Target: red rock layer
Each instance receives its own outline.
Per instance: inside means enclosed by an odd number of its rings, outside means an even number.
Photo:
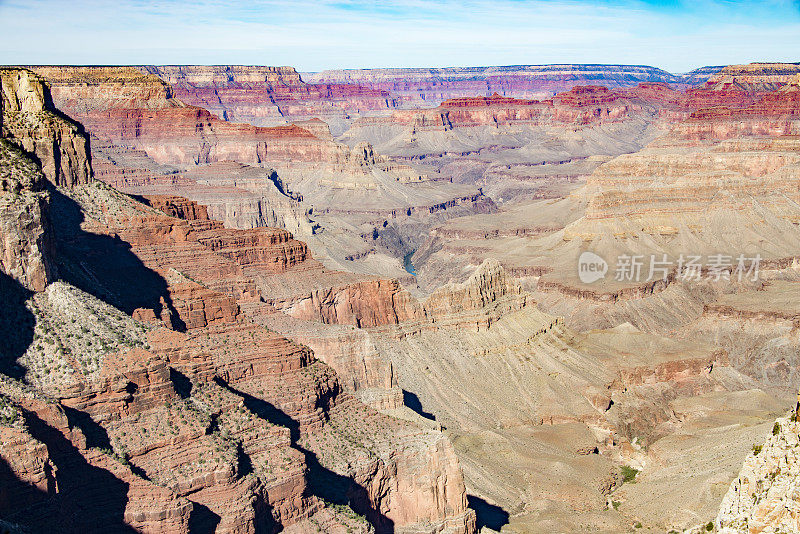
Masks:
[[[171,216],[176,218],[194,221],[208,221],[209,219],[206,207],[184,198],[172,195],[149,195],[144,197],[147,204]]]
[[[199,164],[227,160],[253,164],[269,161],[283,162],[290,161],[344,163],[350,159],[350,150],[327,139],[320,139],[307,130],[294,125],[265,128],[244,124],[226,122],[204,109],[187,105],[175,99],[163,82],[154,76],[143,75],[131,67],[42,67],[37,69],[53,86],[53,99],[59,108],[82,123],[89,133],[102,139],[143,150],[158,163]]]
[[[329,116],[333,112],[339,116],[364,110],[377,110],[395,107],[395,102],[387,92],[352,84],[308,84],[302,81],[297,72],[290,67],[228,66],[147,66],[139,68],[159,77],[173,87],[177,98],[186,103],[207,109],[228,121],[264,125],[294,117],[304,118],[308,117]]]
[[[240,232],[223,229],[194,204],[175,197],[150,199],[162,212],[134,201],[98,182],[57,192],[58,236],[54,253],[69,282],[112,303],[152,325],[145,348],[101,352],[97,375],[79,370],[70,355],[61,351],[61,358],[74,371],[51,403],[41,403],[35,390],[21,390],[19,381],[0,379],[2,449],[0,514],[42,531],[134,528],[146,532],[268,532],[302,522],[326,505],[317,495],[344,499],[380,531],[408,528],[416,531],[470,534],[475,530],[475,514],[467,508],[463,479],[450,442],[445,437],[379,414],[342,391],[335,373],[304,347],[257,324],[239,308],[246,305],[252,315],[276,313],[262,302],[254,280],[277,273],[323,273],[321,266],[309,258],[306,246],[281,229],[262,228]],[[332,531],[349,524],[332,514],[327,521]],[[97,301],[76,288],[71,298]],[[4,500],[8,486],[15,501]],[[16,448],[5,448],[6,437]],[[191,110],[177,105],[167,110]]]
[[[701,109],[693,112],[688,120],[676,126],[674,131],[684,138],[693,140],[714,139],[730,139],[736,137],[794,135],[800,134],[800,73],[779,89],[765,93],[757,93],[741,91],[735,92],[739,97],[738,105],[725,105]]]
[[[35,526],[38,531],[93,531],[101,524],[105,529],[123,531],[130,528],[143,532],[187,532],[194,504],[167,489],[136,475],[126,464],[98,449],[89,447],[87,435],[56,403],[42,401],[7,380],[0,385],[0,392],[18,413],[18,423],[10,425],[0,425],[3,447],[1,475],[3,479],[3,497],[0,501],[4,517],[10,521]]]
[[[414,130],[439,129],[448,130],[455,127],[485,125],[500,125],[514,123],[522,123],[534,125],[565,124],[581,125],[624,120],[631,113],[651,104],[649,92],[654,92],[651,88],[646,88],[627,91],[614,91],[598,86],[581,86],[546,100],[534,100],[503,97],[496,93],[489,97],[465,97],[447,100],[437,108],[425,110],[396,111],[388,118],[375,118],[359,119],[358,123],[383,122],[387,121],[413,125]]]
[[[414,173],[408,168],[391,168],[378,158],[366,163],[364,153],[334,142],[329,132],[323,132],[317,123],[308,124],[319,136],[297,125],[263,127],[225,121],[205,109],[187,105],[172,97],[172,92],[163,89],[164,82],[151,75],[143,75],[132,67],[37,67],[53,86],[54,101],[59,108],[82,123],[88,132],[103,142],[143,151],[158,164],[195,165],[226,161],[233,161],[245,164],[283,167],[288,164],[321,167],[338,172],[366,173],[376,164],[381,170],[396,171],[402,175]],[[131,175],[120,178],[128,182],[147,181],[152,178],[145,173],[132,171]],[[110,169],[101,166],[101,172],[106,173]]]
[[[264,309],[259,313],[271,313],[251,298],[229,289],[257,273],[284,272],[290,281],[292,270],[321,270],[308,256],[304,245],[292,240],[287,232],[263,228],[250,231],[233,231],[216,228],[196,230],[192,227],[200,221],[185,221],[143,213],[95,230],[119,235],[146,266],[169,277],[169,272],[179,272],[188,282],[172,282],[168,288],[172,311],[185,333],[161,330],[150,336],[151,350],[212,395],[220,394],[216,379],[220,379],[233,395],[245,394],[264,400],[298,424],[301,433],[323,448],[337,446],[320,434],[328,417],[349,419],[367,408],[342,392],[335,375],[306,349],[251,322],[237,307],[236,300]],[[380,526],[384,516],[399,525],[427,520],[446,523],[450,532],[469,532],[474,526],[466,507],[457,472],[447,465],[447,475],[456,485],[445,484],[443,493],[427,501],[428,484],[418,479],[426,470],[400,452],[391,460],[382,456],[357,464],[352,475],[362,493],[354,498],[354,505]],[[315,509],[311,500],[305,504],[302,462],[290,461],[283,469],[297,475],[284,475],[276,483],[282,490],[266,484],[266,498],[259,487],[245,482],[227,467],[210,475],[187,474],[169,485],[180,495],[188,495],[221,516],[224,523],[237,517],[258,522],[258,505],[245,506],[242,499],[266,499],[277,521],[288,522],[304,517]],[[176,469],[173,447],[165,444],[155,448],[139,446],[140,456],[131,451],[131,462],[147,472],[166,474],[165,469]],[[375,437],[385,442],[381,447],[392,447],[392,436],[407,436],[409,429],[369,410],[358,417],[383,429]],[[257,435],[242,442],[246,450],[258,450]],[[449,445],[440,444],[431,454],[449,454]],[[248,532],[248,522],[232,524],[231,528]],[[285,262],[287,250],[303,253]],[[199,446],[186,442],[187,456]],[[225,288],[227,295],[213,288]],[[367,313],[367,301],[360,313]],[[267,461],[276,455],[270,450]]]
[[[523,66],[443,68],[439,69],[378,69],[327,71],[305,75],[306,79],[313,82],[338,83],[350,83],[388,92],[397,98],[399,105],[405,108],[435,106],[449,99],[480,95],[487,96],[497,93],[505,96],[521,98],[541,98],[582,85],[601,85],[611,88],[631,87],[643,82],[662,82],[684,87],[702,83],[720,67],[708,67],[683,75],[673,75],[656,68],[641,66],[603,65],[530,65]]]

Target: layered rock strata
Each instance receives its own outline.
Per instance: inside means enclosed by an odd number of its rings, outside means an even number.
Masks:
[[[428,107],[452,98],[479,96],[489,96],[495,92],[505,96],[520,98],[540,97],[568,90],[577,85],[603,85],[610,88],[634,86],[642,82],[662,82],[687,86],[701,83],[722,67],[707,67],[682,75],[674,75],[653,67],[614,65],[545,65],[478,67],[460,67],[432,69],[364,69],[323,71],[304,75],[305,80],[315,83],[349,83],[385,91],[397,96],[403,107]]]
[[[189,104],[205,108],[221,118],[233,122],[244,122],[259,126],[270,126],[282,123],[318,117],[333,123],[343,122],[351,116],[366,112],[375,112],[392,108],[397,104],[388,92],[351,84],[327,83],[313,84],[305,83],[292,67],[234,66],[144,66],[141,70],[157,76],[173,87],[177,98]]]
[[[305,348],[255,323],[241,308],[253,315],[276,313],[260,301],[254,278],[308,269],[308,249],[284,230],[261,228],[244,232],[224,229],[198,205],[177,197],[151,197],[143,205],[99,182],[49,190],[54,244],[50,261],[57,264],[62,283],[41,276],[37,294],[21,293],[2,317],[3,341],[20,350],[5,362],[0,387],[0,425],[4,446],[0,471],[6,493],[0,501],[0,515],[38,530],[134,529],[147,532],[179,531],[258,532],[290,528],[297,532],[313,531],[322,521],[330,531],[474,532],[474,513],[468,510],[459,465],[448,440],[440,433],[380,415],[341,390],[336,374]],[[13,169],[27,175],[2,195],[13,195],[42,181],[35,165],[29,162]],[[7,255],[24,265],[27,250],[11,247]],[[348,505],[373,525],[344,512],[329,503]]]
[[[15,68],[5,68],[0,71],[0,81],[2,85],[2,136],[20,147],[37,158],[47,179],[55,185],[70,186],[87,183],[92,179],[88,139],[83,135],[81,126],[67,119],[54,107],[46,80],[28,70]]]

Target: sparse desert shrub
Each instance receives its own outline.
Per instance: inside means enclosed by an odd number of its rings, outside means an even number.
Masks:
[[[626,465],[621,467],[621,473],[623,478],[623,482],[628,483],[635,483],[637,474],[640,473],[638,469]]]
[[[775,436],[776,436],[780,433],[781,429],[781,427],[780,423],[776,421],[774,424],[772,431],[772,435]]]
[[[714,527],[714,525],[713,521],[709,521],[705,526],[705,530],[709,532],[713,531]]]
[[[762,451],[763,445],[758,445],[754,444],[752,447],[753,452],[756,456]]]

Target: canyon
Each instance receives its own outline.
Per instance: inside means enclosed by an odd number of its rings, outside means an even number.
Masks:
[[[424,533],[684,531],[789,528],[797,425],[783,414],[795,399],[800,338],[800,65],[761,63],[704,68],[679,76],[651,67],[575,65],[298,72],[290,67],[238,66],[32,67],[0,69],[3,97],[0,280],[9,303],[2,316],[3,359],[0,377],[0,526],[10,528],[161,532],[393,532]],[[581,279],[579,257],[588,251],[607,263],[607,273],[591,283]],[[642,274],[659,258],[659,276],[618,276],[622,257],[641,259]],[[689,272],[684,259],[696,255],[704,266]]]
[[[30,198],[38,216],[25,226],[11,226],[4,236],[24,245],[11,247],[3,254],[35,268],[3,263],[3,284],[18,299],[4,312],[3,439],[4,520],[43,530],[53,528],[104,530],[259,532],[286,528],[298,531],[388,531],[473,532],[474,512],[468,510],[458,461],[448,440],[438,431],[420,428],[380,414],[343,391],[335,373],[303,347],[257,324],[253,317],[271,310],[258,296],[254,279],[262,273],[322,269],[309,256],[306,246],[281,229],[228,230],[208,218],[206,210],[184,199],[153,197],[142,204],[93,179],[83,184],[79,172],[91,164],[84,159],[67,186],[58,187],[19,147],[25,140],[4,129],[4,169],[11,169],[3,205],[16,207],[15,196]],[[29,71],[3,70],[4,111],[9,108],[5,95],[32,93],[15,112],[46,129],[55,110],[49,107],[46,82]],[[78,161],[81,155],[70,145],[60,146]],[[3,220],[12,223],[16,213],[5,211]],[[203,284],[206,277],[219,288]]]
[[[496,92],[504,96],[526,98],[539,98],[568,90],[575,86],[586,85],[600,85],[611,88],[630,87],[642,82],[669,83],[684,88],[702,83],[710,76],[723,68],[710,66],[697,69],[685,74],[676,75],[657,68],[647,66],[566,64],[562,65],[530,65],[487,67],[466,67],[403,69],[368,69],[330,70],[312,73],[304,73],[304,77],[311,83],[349,83],[375,90],[387,91],[396,96],[402,107],[420,106],[431,107],[449,99],[461,97],[488,96]]]

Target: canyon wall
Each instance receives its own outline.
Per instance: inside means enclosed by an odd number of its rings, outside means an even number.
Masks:
[[[290,125],[263,127],[222,120],[207,110],[184,103],[175,96],[180,83],[215,83],[230,76],[247,84],[258,78],[277,90],[300,91],[305,86],[290,69],[250,68],[178,68],[159,71],[175,88],[157,76],[131,67],[36,67],[53,84],[54,100],[70,115],[80,120],[95,139],[97,177],[132,194],[179,194],[205,204],[211,217],[238,229],[267,225],[282,227],[306,238],[318,256],[333,268],[349,268],[368,273],[404,273],[399,259],[412,244],[396,244],[398,234],[413,235],[401,227],[422,225],[430,212],[440,219],[466,212],[492,210],[492,203],[476,187],[453,184],[446,177],[426,175],[409,163],[392,161],[376,152],[369,143],[340,144],[334,140],[327,124],[317,119],[299,121]],[[396,224],[386,230],[392,250],[385,249],[374,235],[388,226],[390,220]],[[242,87],[242,94],[257,95],[259,88]],[[316,234],[327,230],[333,239],[316,238]]]
[[[541,98],[582,85],[601,85],[611,88],[630,87],[642,82],[663,82],[685,87],[704,82],[706,78],[722,67],[707,67],[682,75],[675,75],[653,67],[616,65],[566,65],[540,65],[484,67],[462,67],[419,69],[372,69],[334,70],[303,74],[305,80],[314,83],[349,83],[385,91],[397,96],[402,107],[430,107],[452,98],[480,96],[489,96],[495,93],[505,96],[521,98]]]
[[[352,115],[368,112],[377,112],[395,107],[394,98],[387,92],[353,84],[335,83],[306,83],[292,67],[233,66],[145,66],[138,69],[157,76],[173,87],[177,98],[186,103],[207,109],[222,119],[233,122],[244,122],[259,126],[268,126],[318,117],[337,124]]]
[[[257,316],[277,313],[256,294],[257,277],[303,273],[311,262],[307,247],[282,229],[261,228],[243,231],[222,228],[201,205],[173,196],[150,196],[143,204],[98,181],[49,188],[49,199],[37,190],[45,185],[40,167],[3,139],[3,205],[20,205],[17,196],[28,195],[47,205],[53,235],[44,256],[44,226],[20,217],[16,227],[3,227],[3,270],[39,292],[9,302],[1,321],[4,349],[0,382],[0,429],[4,444],[0,472],[5,492],[0,505],[3,519],[39,530],[93,530],[99,522],[104,528],[150,532],[272,532],[287,528],[309,533],[324,525],[328,531],[433,532],[468,534],[475,532],[475,513],[468,509],[461,470],[449,440],[440,433],[379,414],[343,391],[335,372],[302,346],[256,323]],[[60,282],[37,265],[48,260],[55,265]]]
[[[25,69],[5,68],[0,75],[2,84],[2,122],[3,136],[37,158],[41,164],[42,170],[49,181],[56,185],[72,186],[89,182],[92,177],[91,173],[89,144],[79,125],[67,119],[54,107],[46,81],[42,78]]]

